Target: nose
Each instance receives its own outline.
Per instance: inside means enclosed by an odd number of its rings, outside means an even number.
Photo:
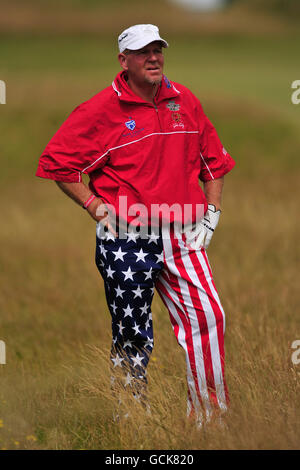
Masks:
[[[153,50],[154,51],[150,51],[149,53],[148,60],[153,61],[157,61],[158,59],[158,54],[157,52]]]

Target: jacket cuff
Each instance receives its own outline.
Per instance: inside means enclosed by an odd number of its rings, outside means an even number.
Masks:
[[[81,172],[72,172],[66,171],[68,172],[60,171],[48,171],[43,168],[39,165],[37,170],[36,172],[36,176],[39,177],[56,181],[67,182],[82,182],[82,177]]]
[[[213,179],[217,179],[222,177],[226,174],[230,172],[233,168],[235,166],[236,162],[230,157],[225,164],[221,168],[217,169],[211,171],[211,175],[206,169],[203,169],[200,176],[200,180],[203,182],[210,181]]]

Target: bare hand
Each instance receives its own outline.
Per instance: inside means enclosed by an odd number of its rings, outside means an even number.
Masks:
[[[101,199],[97,198],[88,206],[87,210],[88,212],[95,221],[100,222],[105,227],[116,237],[118,236],[115,230],[111,224],[109,218],[109,214],[105,205]]]

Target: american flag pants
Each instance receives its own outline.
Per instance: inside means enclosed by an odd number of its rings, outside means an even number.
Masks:
[[[155,288],[159,294],[169,313],[172,326],[178,343],[185,351],[188,390],[187,411],[188,415],[195,415],[200,418],[209,419],[214,410],[226,410],[229,402],[228,392],[224,374],[224,347],[225,315],[215,285],[205,249],[193,250],[185,242],[184,235],[172,228],[162,228],[156,232],[152,231],[147,237],[142,236],[136,231],[123,232],[122,237],[115,237],[98,222],[96,242],[96,264],[104,281],[105,293],[112,320],[112,347],[111,352],[112,370],[124,369],[124,387],[131,388],[133,384],[147,384],[146,369],[153,347],[153,332],[151,306]]]

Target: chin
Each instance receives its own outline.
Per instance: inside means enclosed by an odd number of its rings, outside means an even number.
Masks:
[[[158,75],[160,76],[155,77],[151,78],[153,77],[145,77],[146,82],[152,85],[157,85],[161,83],[162,78],[162,74]]]

